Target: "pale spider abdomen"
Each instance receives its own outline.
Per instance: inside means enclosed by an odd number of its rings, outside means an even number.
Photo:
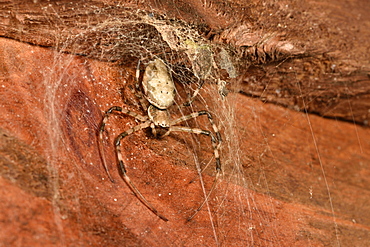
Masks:
[[[156,59],[153,61],[149,62],[147,66],[143,77],[142,84],[144,92],[146,98],[151,104],[160,109],[166,109],[173,104],[175,95],[175,86],[171,76],[169,73],[168,69],[164,63],[161,59]]]

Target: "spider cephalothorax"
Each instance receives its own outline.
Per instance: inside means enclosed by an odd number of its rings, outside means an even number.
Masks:
[[[124,164],[120,147],[122,139],[136,131],[150,127],[154,135],[166,136],[175,131],[192,133],[197,134],[202,134],[210,137],[212,142],[216,164],[217,175],[210,191],[204,201],[196,211],[188,220],[192,219],[195,215],[202,207],[215,187],[219,175],[221,171],[221,166],[219,154],[219,150],[221,142],[221,136],[216,126],[213,121],[212,115],[207,111],[200,111],[189,114],[176,119],[172,121],[170,115],[167,109],[173,105],[176,91],[175,85],[170,74],[169,70],[166,65],[162,60],[157,58],[153,61],[149,62],[145,70],[141,84],[144,95],[138,94],[139,99],[144,110],[148,112],[146,117],[133,112],[129,111],[118,106],[114,106],[106,111],[99,130],[99,149],[102,159],[104,167],[111,181],[113,181],[112,177],[109,172],[106,163],[104,153],[102,149],[103,138],[103,134],[107,120],[112,113],[117,113],[131,116],[140,121],[141,123],[130,129],[118,135],[115,139],[114,144],[116,148],[116,153],[121,176],[140,201],[155,214],[164,221],[168,221],[168,219],[159,213],[145,198],[131,181],[127,174],[126,168]],[[213,134],[211,131],[175,125],[177,124],[202,115],[207,115],[209,122],[213,129]],[[136,73],[137,84],[136,88],[139,89],[139,83],[140,71],[138,66]],[[143,101],[143,97],[150,103],[148,108]]]

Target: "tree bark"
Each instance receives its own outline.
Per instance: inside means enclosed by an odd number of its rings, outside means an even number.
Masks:
[[[52,246],[69,245],[122,246],[308,246],[368,246],[370,182],[369,167],[370,132],[367,127],[370,115],[369,6],[366,1],[279,1],[154,1],[59,1],[47,2],[3,1],[0,6],[0,76],[0,182],[2,186],[0,201],[0,242],[5,245]],[[107,134],[108,140],[104,143],[110,170],[116,182],[110,183],[102,166],[98,150],[97,135],[103,112],[115,104],[144,115],[133,92],[138,61],[142,72],[147,62],[159,56],[169,66],[177,87],[178,98],[171,110],[173,117],[205,109],[211,111],[224,139],[221,151],[223,174],[208,204],[189,222],[185,221],[200,204],[204,197],[195,165],[211,162],[202,175],[207,193],[214,179],[213,149],[207,138],[173,133],[162,139],[156,139],[145,129],[129,136],[121,143],[130,179],[135,182],[141,191],[170,221],[164,223],[143,206],[119,177],[112,143],[116,134],[138,124],[129,117],[111,118]],[[179,107],[203,80],[204,86],[190,107]],[[206,119],[188,122],[191,127],[211,128]]]

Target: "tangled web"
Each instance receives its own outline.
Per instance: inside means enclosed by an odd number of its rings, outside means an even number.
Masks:
[[[240,147],[239,133],[237,133],[237,119],[235,105],[235,95],[231,93],[227,95],[230,81],[238,76],[238,61],[232,48],[210,42],[198,32],[203,28],[157,14],[140,11],[135,11],[129,8],[117,8],[117,15],[113,15],[109,8],[98,8],[77,16],[77,23],[70,24],[74,28],[66,29],[59,29],[55,38],[57,42],[57,50],[63,53],[79,55],[124,67],[129,67],[135,69],[139,60],[142,70],[148,63],[156,58],[161,58],[169,68],[176,84],[179,97],[175,103],[174,112],[184,115],[201,110],[206,110],[212,113],[218,126],[221,131],[223,142],[221,149],[221,160],[223,172],[222,180],[230,182],[230,188],[217,194],[225,194],[234,193],[233,185],[238,184],[248,188],[251,184],[243,173],[243,167],[247,154]],[[265,222],[267,217],[260,216],[253,196],[239,192],[233,195],[236,201],[240,201],[238,209],[231,209],[232,205],[221,197],[216,197],[218,207],[215,211],[221,217],[210,216],[210,221],[213,229],[214,239],[218,242],[227,237],[227,227],[230,223],[225,215],[231,210],[237,210],[241,212],[240,217],[236,220],[240,226],[240,236],[247,234],[253,239],[253,231],[255,227],[249,219],[256,218]],[[197,136],[189,135],[183,135],[189,153],[193,153],[193,160],[198,171],[204,195],[208,192],[201,178],[203,173],[214,174],[214,169],[212,157],[212,146],[208,139],[201,139]],[[201,128],[203,124],[202,120],[195,120],[190,123],[194,127]],[[58,108],[53,98],[49,98],[49,108],[53,110],[53,104]],[[211,155],[204,157],[200,154],[202,149],[207,149]],[[195,100],[189,107],[184,107],[184,103],[190,100]],[[57,115],[51,122],[56,124],[61,121]],[[56,95],[57,86],[49,95]],[[102,107],[104,111],[110,107]],[[122,89],[116,88],[117,93]],[[272,235],[276,234],[271,228]],[[57,150],[58,145],[52,149]],[[58,139],[53,135],[53,140]],[[254,214],[253,209],[258,213]]]

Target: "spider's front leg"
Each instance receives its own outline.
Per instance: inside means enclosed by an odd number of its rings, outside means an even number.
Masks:
[[[188,115],[186,115],[174,120],[171,122],[171,126],[173,126],[177,124],[191,119],[196,118],[203,115],[206,115],[211,126],[212,126],[213,130],[216,135],[217,141],[218,143],[216,147],[215,148],[219,149],[221,145],[222,141],[221,135],[215,123],[214,123],[212,114],[207,111],[203,110],[202,111],[194,112]],[[212,141],[213,145],[214,144],[217,143]],[[192,132],[190,131],[185,131],[188,132]],[[203,133],[198,133],[201,134],[205,134]]]
[[[124,109],[121,107],[117,106],[113,106],[105,112],[103,119],[100,125],[98,137],[99,138],[98,143],[98,148],[102,162],[108,176],[112,183],[114,181],[108,169],[106,162],[105,156],[102,145],[103,145],[103,135],[105,128],[105,126],[108,120],[110,115],[115,114],[119,114],[128,115],[135,118],[142,122],[147,121],[149,117],[145,116],[142,116],[134,112]]]
[[[155,209],[153,205],[150,204],[133,183],[129,177],[128,177],[126,168],[124,164],[122,154],[120,149],[121,145],[121,140],[125,137],[139,130],[147,128],[151,125],[151,121],[147,121],[134,127],[118,135],[115,140],[115,144],[117,157],[120,174],[123,179],[131,190],[140,201],[150,210],[161,219],[165,221],[168,221],[168,219],[162,215]]]
[[[195,112],[185,116],[179,118],[171,122],[170,132],[175,131],[185,132],[205,135],[210,137],[212,144],[215,158],[216,162],[216,176],[214,180],[213,184],[210,190],[205,199],[192,216],[188,218],[188,222],[200,211],[209,198],[216,186],[217,182],[222,170],[219,151],[222,141],[221,136],[217,127],[214,122],[212,115],[207,111],[198,111],[200,112]],[[204,130],[196,128],[192,128],[181,126],[172,126],[181,122],[186,121],[190,119],[198,117],[203,115],[207,115],[209,121],[214,131],[215,135],[211,132],[207,130]]]
[[[210,137],[211,139],[214,152],[214,156],[216,161],[216,176],[210,190],[201,204],[196,210],[192,216],[191,216],[187,219],[188,221],[192,220],[197,213],[201,210],[204,205],[208,200],[210,196],[216,187],[219,176],[221,173],[221,165],[218,147],[217,140],[215,136],[209,131],[196,128],[192,128],[181,126],[172,126],[170,129],[171,132],[176,131],[181,132],[185,132],[205,135]]]

